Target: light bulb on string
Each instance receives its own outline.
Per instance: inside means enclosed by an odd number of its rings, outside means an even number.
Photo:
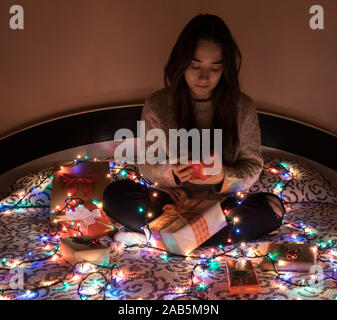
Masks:
[[[289,168],[289,165],[285,162],[279,162],[279,166],[280,165],[287,169]]]
[[[160,256],[162,260],[167,261],[169,257],[168,256],[167,254],[163,254]]]
[[[139,213],[143,213],[144,212],[144,208],[140,206],[139,208],[138,206],[138,211]]]
[[[205,283],[200,283],[197,288],[199,290],[205,290],[207,288],[207,284]]]
[[[269,172],[273,174],[277,174],[280,172],[276,169],[274,168],[270,168],[272,169],[269,169]]]

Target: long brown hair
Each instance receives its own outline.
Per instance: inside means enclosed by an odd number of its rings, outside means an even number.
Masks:
[[[213,91],[212,100],[214,107],[214,111],[211,129],[222,129],[222,141],[225,152],[223,152],[223,161],[227,164],[233,164],[236,160],[238,156],[239,142],[237,123],[237,104],[239,100],[241,91],[239,85],[238,74],[241,67],[241,53],[230,32],[224,21],[216,15],[204,14],[200,14],[193,18],[185,27],[179,36],[170,55],[168,62],[164,69],[164,79],[165,87],[170,89],[174,100],[176,120],[179,128],[184,128],[188,130],[196,127],[193,101],[188,85],[185,80],[184,73],[190,64],[198,44],[198,40],[207,40],[217,43],[221,46],[223,55],[223,72],[217,85]],[[213,134],[211,137],[211,147],[213,144]]]

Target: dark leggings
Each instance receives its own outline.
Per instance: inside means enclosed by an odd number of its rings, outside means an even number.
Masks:
[[[222,242],[230,243],[230,239],[234,242],[244,242],[257,239],[277,229],[281,226],[283,217],[285,210],[282,201],[275,194],[269,193],[262,192],[247,194],[240,206],[236,205],[237,199],[233,197],[228,198],[220,204],[223,210],[227,209],[229,213],[226,215],[227,219],[228,225],[220,231],[204,244],[210,244],[219,237]],[[146,187],[131,180],[121,180],[112,183],[105,188],[103,195],[103,208],[107,215],[120,224],[133,231],[144,233],[142,228],[146,223],[145,217],[148,211],[152,213],[152,217],[147,219],[149,222],[161,215],[164,204],[174,204],[174,202],[168,194],[162,191]],[[276,207],[280,215],[275,212]]]

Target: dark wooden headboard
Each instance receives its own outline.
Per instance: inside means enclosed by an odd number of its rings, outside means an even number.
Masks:
[[[83,145],[112,140],[116,131],[121,128],[127,128],[133,131],[135,138],[137,134],[137,122],[141,117],[142,105],[105,109],[72,116],[52,121],[35,126],[0,140],[0,146],[2,154],[0,174],[33,160],[59,151]],[[337,164],[332,154],[337,146],[337,141],[336,137],[300,123],[275,116],[258,113],[262,138],[262,145],[271,147],[293,153],[317,162],[337,171]]]

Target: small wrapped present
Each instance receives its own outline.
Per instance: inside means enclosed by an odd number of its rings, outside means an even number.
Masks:
[[[253,266],[250,260],[245,259],[240,261],[230,260],[226,260],[227,273],[229,288],[229,295],[240,294],[254,294],[260,292],[260,286]]]
[[[265,252],[263,252],[264,255],[268,255],[268,257],[264,258],[260,265],[261,269],[265,271],[270,270],[274,270],[273,264],[274,263],[278,271],[309,272],[311,267],[316,264],[316,259],[317,249],[314,245],[306,243],[302,244],[288,243],[269,243]],[[271,261],[272,259],[273,263]]]
[[[104,264],[109,263],[109,248],[97,242],[91,237],[66,237],[60,239],[60,253],[64,259],[68,261],[69,263],[74,264],[78,262],[85,261],[96,264]]]
[[[193,179],[197,179],[204,180],[208,179],[213,176],[209,175],[205,175],[204,172],[204,168],[207,167],[211,167],[214,165],[207,165],[201,162],[200,164],[190,164],[193,170],[193,174],[191,178]]]
[[[148,240],[152,246],[169,251],[169,252],[186,256],[192,251],[203,243],[220,230],[227,225],[226,218],[223,212],[219,201],[215,200],[187,199],[183,197],[174,205],[170,204],[164,205],[162,215],[152,221],[144,229],[146,235]]]
[[[111,230],[113,222],[105,213],[99,204],[102,202],[103,192],[107,185],[111,183],[109,176],[109,162],[94,162],[87,161],[76,163],[55,163],[56,170],[53,176],[52,191],[50,207],[51,212],[50,217],[52,223],[59,222],[68,236],[80,235],[75,229],[79,229],[84,236],[94,236]]]

